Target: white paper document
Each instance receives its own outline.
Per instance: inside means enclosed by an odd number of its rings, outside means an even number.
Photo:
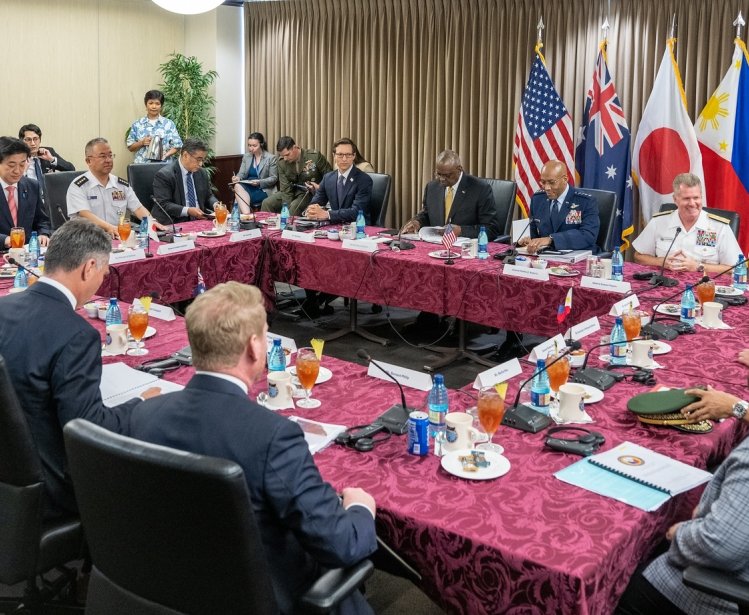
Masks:
[[[113,407],[140,395],[145,390],[152,387],[160,387],[162,393],[183,390],[183,386],[156,377],[150,374],[133,369],[123,362],[103,365],[100,389],[104,404],[109,407]]]
[[[290,416],[289,420],[297,423],[302,429],[311,454],[315,454],[330,445],[335,439],[339,435],[345,431],[346,427],[342,425],[324,423],[294,416]]]

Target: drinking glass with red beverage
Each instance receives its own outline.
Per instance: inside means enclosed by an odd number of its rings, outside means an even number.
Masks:
[[[639,312],[631,310],[622,315],[622,321],[628,343],[640,336],[641,328],[641,317]]]
[[[135,348],[128,350],[127,354],[135,356],[141,356],[149,353],[145,348],[142,340],[148,327],[148,323],[149,319],[148,312],[137,298],[130,307],[128,314],[128,327],[130,334],[136,342]]]
[[[705,302],[711,302],[715,300],[715,283],[712,279],[707,282],[697,284],[693,287],[694,293],[699,302],[701,307],[702,307]]]
[[[226,222],[228,214],[228,209],[221,203],[216,203],[214,206],[215,219],[216,223],[216,227],[218,231],[226,231]]]
[[[25,229],[22,227],[12,227],[10,230],[10,249],[20,249],[24,248],[25,242]]]
[[[298,349],[296,357],[296,374],[302,387],[305,392],[305,398],[297,402],[297,405],[303,408],[316,408],[320,406],[321,402],[310,397],[310,393],[315,383],[319,373],[320,361],[313,348],[307,347]]]
[[[477,445],[476,449],[487,450],[501,454],[504,450],[502,446],[491,442],[492,438],[502,422],[505,412],[505,402],[494,386],[482,388],[479,392],[477,408],[479,420],[488,437],[488,442]]]

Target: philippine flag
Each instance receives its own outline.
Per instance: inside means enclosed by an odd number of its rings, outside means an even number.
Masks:
[[[646,223],[659,209],[661,204],[673,202],[672,180],[680,173],[690,172],[703,179],[701,154],[693,126],[687,112],[685,94],[673,51],[676,39],[669,38],[651,94],[640,122],[633,150],[632,167],[639,188],[641,213]]]
[[[747,50],[743,41],[737,38],[731,64],[721,83],[706,104],[695,124],[695,128],[702,156],[707,200],[716,207],[741,213],[739,241],[743,254],[749,252],[749,137],[749,64],[747,60]]]
[[[568,291],[563,305],[559,305],[557,315],[557,320],[560,325],[563,322],[569,314],[571,310],[572,298],[572,286]]]

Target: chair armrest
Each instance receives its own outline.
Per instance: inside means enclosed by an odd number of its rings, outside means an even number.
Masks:
[[[501,235],[494,239],[492,243],[496,243],[511,244],[511,236],[509,235]]]
[[[350,567],[334,569],[328,571],[320,577],[300,599],[300,603],[306,613],[327,613],[362,584],[374,572],[374,566],[370,560],[366,559]]]
[[[698,566],[689,566],[683,572],[683,582],[687,586],[721,598],[738,605],[741,613],[749,606],[749,583],[726,576],[726,572]]]

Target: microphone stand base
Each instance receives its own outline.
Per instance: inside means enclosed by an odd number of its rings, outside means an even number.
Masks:
[[[551,418],[527,406],[519,403],[516,407],[512,407],[507,410],[502,421],[502,425],[531,433],[536,433],[548,427],[551,423]]]
[[[678,280],[671,278],[659,275],[655,275],[650,279],[649,283],[651,286],[674,287],[678,285]]]
[[[403,435],[407,433],[408,429],[408,421],[410,413],[415,411],[415,408],[406,408],[405,411],[401,404],[395,404],[379,417],[375,420],[380,423],[385,427],[393,434],[398,435]]]
[[[679,334],[678,331],[671,327],[657,322],[654,322],[647,325],[644,325],[641,330],[641,335],[651,337],[656,340],[664,340],[671,341],[677,338]]]

